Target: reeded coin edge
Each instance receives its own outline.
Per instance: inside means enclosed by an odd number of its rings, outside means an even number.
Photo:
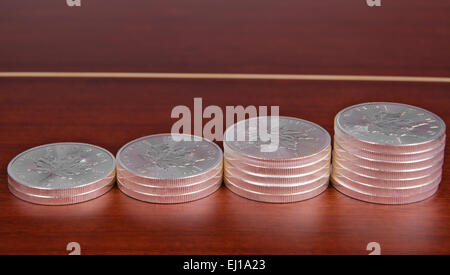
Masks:
[[[226,180],[225,185],[230,191],[238,196],[249,200],[266,203],[292,203],[304,201],[314,198],[323,193],[327,190],[329,184],[328,182],[308,192],[300,194],[288,196],[280,195],[274,195],[261,193],[247,190],[239,187],[232,183],[228,180]]]
[[[380,186],[362,182],[358,180],[353,179],[348,176],[341,174],[343,173],[337,172],[335,171],[331,176],[334,180],[339,181],[340,181],[339,177],[343,178],[345,181],[349,181],[356,185],[374,189],[378,189],[386,191],[387,190],[398,190],[396,191],[410,190],[417,189],[435,184],[442,181],[442,175],[440,175],[436,177],[431,180],[416,185],[398,186]]]
[[[8,177],[8,184],[12,186],[17,190],[23,193],[26,193],[31,195],[42,196],[64,197],[67,196],[74,196],[82,194],[96,190],[102,187],[110,184],[114,184],[116,177],[114,171],[110,176],[106,177],[87,186],[83,186],[78,188],[62,189],[42,189],[32,188],[28,186],[18,183],[12,179],[13,178]]]
[[[374,196],[369,194],[356,191],[341,184],[335,182],[334,179],[331,179],[332,186],[340,193],[350,198],[364,202],[377,204],[388,205],[402,205],[420,202],[433,196],[439,189],[439,184],[436,188],[426,192],[417,194],[409,197],[404,197],[400,198],[396,197],[386,197]],[[414,196],[413,200],[410,198]],[[424,195],[422,197],[418,195]]]
[[[56,206],[65,205],[76,204],[96,199],[102,196],[110,191],[114,187],[114,183],[112,184],[106,185],[100,188],[84,194],[76,195],[78,196],[60,197],[36,196],[25,193],[18,191],[12,186],[8,184],[8,188],[11,194],[12,194],[17,198],[23,201],[35,204],[41,205]]]
[[[161,183],[163,184],[158,185],[144,184],[146,183],[139,182],[133,179],[122,176],[121,177],[118,173],[117,179],[121,181],[125,180],[126,181],[144,187],[153,188],[166,189],[188,187],[192,187],[201,184],[210,180],[214,178],[218,178],[223,176],[223,167],[220,167],[220,169],[216,169],[217,171],[216,173],[209,177],[195,182],[188,182],[185,184],[173,184],[173,182]]]
[[[132,191],[157,196],[181,196],[187,194],[193,193],[204,190],[212,185],[217,184],[224,178],[220,175],[195,185],[175,187],[163,188],[144,186],[122,179],[118,178],[117,181],[118,183]]]
[[[356,166],[370,170],[380,172],[396,173],[411,172],[415,172],[433,168],[434,167],[438,165],[442,165],[444,160],[444,155],[436,157],[436,158],[433,162],[422,167],[417,168],[405,169],[391,169],[379,168],[374,164],[372,165],[369,163],[361,161],[352,160],[334,151],[333,155],[333,159],[337,162],[349,162]]]
[[[117,173],[120,177],[129,179],[133,179],[133,181],[139,181],[143,184],[154,185],[161,185],[161,183],[165,185],[179,186],[181,185],[192,184],[209,178],[216,174],[218,171],[223,170],[223,158],[218,165],[209,170],[204,173],[193,176],[195,177],[179,178],[167,179],[151,178],[147,178],[136,175],[121,167],[117,163]]]
[[[286,171],[290,169],[298,169],[306,167],[312,166],[327,159],[331,160],[331,150],[330,148],[330,152],[326,154],[322,157],[312,160],[314,161],[308,162],[302,162],[301,164],[297,165],[280,165],[280,163],[266,162],[259,162],[254,160],[250,160],[246,158],[242,158],[241,156],[237,156],[232,153],[228,152],[224,153],[224,160],[231,161],[229,160],[234,161],[245,164],[245,165],[260,168],[275,169],[286,170]]]
[[[357,148],[352,149],[353,152],[348,149],[343,147],[338,141],[334,141],[334,148],[338,147],[340,147],[336,149],[338,149],[352,155],[356,158],[366,160],[371,162],[380,163],[391,164],[389,163],[398,164],[411,164],[428,161],[437,157],[441,154],[445,154],[445,146],[434,154],[421,159],[412,159],[410,161],[407,157],[414,154],[404,155],[399,155],[405,159],[398,158],[398,155],[379,154],[377,155],[389,156],[393,159],[383,160],[371,158],[367,156],[372,152],[366,151],[365,155],[360,154],[360,152],[354,152],[357,151],[364,151],[363,149]],[[333,152],[334,153],[337,151],[334,149]],[[338,152],[339,154],[342,152]],[[421,154],[423,153],[418,153]]]
[[[176,196],[171,196],[149,195],[145,195],[145,193],[134,191],[118,183],[119,190],[125,195],[131,198],[142,202],[160,204],[174,204],[185,203],[199,200],[207,197],[211,195],[217,191],[222,185],[222,181],[221,180],[205,189],[192,193],[186,195]]]
[[[318,168],[312,171],[306,172],[307,173],[292,174],[294,173],[282,175],[270,174],[257,173],[253,171],[246,170],[231,163],[227,160],[225,158],[224,163],[224,167],[231,166],[236,169],[240,170],[243,173],[251,175],[256,177],[277,178],[295,178],[305,176],[312,175],[320,171],[325,170],[325,168],[331,167],[331,162],[329,162]]]
[[[224,167],[224,176],[231,174],[236,176],[259,184],[270,185],[275,184],[273,182],[277,182],[276,184],[285,185],[306,183],[325,177],[329,177],[331,173],[331,164],[327,167],[323,167],[323,169],[319,170],[314,173],[306,175],[301,175],[293,177],[284,177],[278,176],[276,177],[258,176],[254,174],[243,171],[236,167],[230,164],[226,164]],[[269,180],[273,183],[261,182],[255,179],[262,179],[262,178],[267,179],[271,179]],[[247,178],[253,178],[250,180]],[[305,178],[310,178],[306,180]]]

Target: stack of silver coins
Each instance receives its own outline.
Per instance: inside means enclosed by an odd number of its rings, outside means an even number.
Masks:
[[[346,108],[338,113],[335,119],[332,183],[337,190],[353,198],[373,203],[388,204],[402,204],[411,203],[423,200],[433,195],[438,189],[442,176],[442,167],[444,159],[445,135],[445,123],[436,115],[426,110],[409,105],[394,103],[365,103]]]
[[[215,143],[202,138],[181,134],[158,134],[140,138],[130,142],[121,148],[117,154],[117,179],[119,189],[125,194],[138,200],[154,203],[181,203],[201,199],[213,193],[221,186],[223,171],[223,152]]]
[[[56,143],[41,146],[30,149],[16,156],[8,165],[8,186],[11,193],[21,199],[33,203],[47,205],[61,205],[72,204],[87,201],[98,197],[106,193],[114,186],[115,180],[115,159],[113,155],[105,149],[92,145],[80,143]]]
[[[304,120],[288,117],[256,117],[241,121],[229,127],[224,134],[224,178],[225,184],[230,190],[238,195],[252,200],[275,203],[284,203],[301,201],[317,196],[327,188],[330,174],[331,147],[330,143],[331,139],[327,131],[318,125]]]

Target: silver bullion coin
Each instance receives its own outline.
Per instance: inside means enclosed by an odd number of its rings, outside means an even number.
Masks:
[[[419,168],[423,168],[427,166],[436,162],[436,160],[443,158],[445,153],[444,150],[440,151],[433,155],[427,158],[411,160],[385,160],[373,159],[366,156],[355,153],[351,153],[342,147],[337,143],[335,143],[333,152],[337,155],[354,162],[359,163],[365,163],[365,166],[372,166],[378,168],[394,168],[394,170],[401,169],[407,169],[411,168],[414,169]]]
[[[442,168],[438,169],[431,173],[424,176],[407,178],[397,179],[384,179],[366,175],[361,174],[350,169],[340,165],[341,164],[337,162],[333,164],[333,174],[337,173],[360,182],[379,187],[391,188],[396,187],[410,187],[420,185],[434,180],[440,177],[442,173]]]
[[[222,166],[223,154],[219,146],[212,142],[202,138],[196,137],[201,140],[194,139],[194,136],[179,134],[158,134],[140,138],[130,142],[122,147],[117,154],[117,164],[118,173],[123,177],[143,184],[154,185],[172,184],[173,185],[183,185],[195,183],[209,178],[215,175],[217,170]],[[177,141],[182,138],[190,139]]]
[[[297,184],[264,184],[252,181],[245,178],[240,177],[230,173],[227,173],[224,178],[224,179],[229,181],[236,185],[236,186],[249,191],[257,192],[266,194],[277,195],[286,195],[298,193],[311,191],[323,185],[329,181],[329,176],[325,176],[316,180],[308,182]]]
[[[401,146],[387,145],[367,144],[361,141],[349,136],[341,133],[343,132],[336,127],[335,128],[334,140],[344,145],[361,149],[367,151],[380,154],[408,155],[412,155],[430,152],[445,145],[446,141],[446,135],[444,134],[439,138],[429,143],[411,146]]]
[[[346,145],[353,147],[359,148],[370,152],[379,153],[389,154],[410,155],[425,153],[436,149],[442,147],[446,142],[446,135],[445,133],[437,139],[429,143],[411,146],[400,146],[386,145],[368,144],[347,135],[342,132],[339,128],[335,126],[334,131],[334,140]]]
[[[114,171],[110,176],[92,184],[78,188],[72,189],[54,189],[56,190],[48,189],[39,189],[31,188],[25,185],[19,183],[15,181],[10,177],[8,177],[8,184],[12,186],[16,191],[38,196],[63,197],[68,197],[86,193],[114,183],[116,178]]]
[[[439,185],[433,189],[429,191],[409,196],[399,197],[401,196],[395,197],[387,196],[377,196],[373,194],[360,192],[348,187],[341,183],[337,182],[331,177],[331,181],[334,188],[343,194],[354,199],[372,203],[385,204],[406,204],[418,202],[426,199],[430,197],[436,193],[439,187]]]
[[[380,102],[366,103],[351,106],[339,112],[335,118],[335,128],[339,131],[356,141],[360,141],[361,146],[365,146],[379,150],[386,149],[389,153],[393,150],[400,151],[412,151],[427,147],[440,139],[445,133],[446,126],[442,119],[436,115],[424,109],[409,105],[396,103]]]
[[[432,166],[426,167],[428,168],[410,170],[400,171],[396,171],[375,169],[371,167],[367,167],[360,165],[354,163],[343,159],[338,159],[333,155],[333,168],[337,164],[348,169],[358,173],[372,177],[384,179],[405,179],[418,177],[422,177],[430,174],[442,168],[443,160]]]
[[[338,147],[354,155],[370,159],[377,161],[396,162],[420,161],[428,159],[433,158],[444,151],[446,145],[443,145],[439,148],[434,149],[428,152],[422,153],[403,155],[397,154],[393,154],[377,153],[371,152],[357,148],[351,147],[341,143],[335,140],[334,145],[335,148]]]
[[[238,195],[245,198],[252,200],[261,202],[276,203],[289,203],[303,201],[317,196],[322,193],[327,189],[328,185],[328,181],[321,186],[309,191],[282,195],[269,194],[247,190],[238,186],[234,183],[228,179],[224,179],[225,185],[229,190]]]
[[[338,173],[334,172],[332,176],[333,180],[355,190],[360,192],[372,194],[375,196],[389,197],[408,196],[426,192],[436,188],[440,183],[442,178],[440,177],[430,182],[425,183],[421,185],[416,186],[400,187],[393,187],[389,188],[379,187],[356,181],[350,178],[344,176]]]
[[[283,176],[263,175],[241,170],[229,163],[225,159],[224,166],[224,175],[232,174],[238,177],[249,179],[249,180],[263,184],[299,184],[312,181],[319,179],[323,177],[328,177],[330,173],[330,165],[325,166],[312,173],[300,175],[301,176]]]
[[[243,163],[247,163],[247,164],[256,166],[272,168],[290,168],[310,165],[322,160],[325,158],[330,157],[332,149],[331,143],[327,148],[321,152],[313,156],[306,158],[298,160],[286,160],[282,161],[272,160],[262,160],[237,154],[232,150],[227,148],[226,144],[224,144],[224,159],[234,159]]]
[[[220,180],[222,180],[223,174],[221,169],[215,176],[211,178],[197,183],[184,186],[180,186],[168,187],[143,185],[137,182],[134,182],[121,177],[117,177],[117,181],[124,186],[129,189],[134,191],[156,195],[171,195],[173,196],[178,195],[182,195],[188,193],[193,193],[204,189],[210,186],[216,184]]]
[[[374,159],[381,160],[402,161],[415,160],[419,160],[428,158],[444,150],[446,145],[445,140],[445,135],[442,142],[436,143],[433,147],[418,151],[406,151],[398,152],[390,150],[388,152],[380,150],[371,149],[363,148],[353,142],[339,138],[335,134],[334,140],[334,144],[337,144],[348,152]]]
[[[399,162],[395,162],[379,161],[353,155],[344,150],[342,150],[339,146],[335,146],[335,150],[333,152],[334,158],[335,156],[337,160],[342,159],[348,161],[360,166],[374,168],[372,169],[391,171],[407,171],[411,170],[414,171],[427,168],[428,167],[433,166],[443,161],[444,157],[444,153],[443,151],[437,155],[431,158],[423,160],[417,161]]]
[[[216,183],[205,188],[206,189],[199,190],[195,192],[187,193],[180,195],[157,195],[135,191],[130,189],[118,182],[118,186],[121,191],[128,196],[135,199],[146,202],[152,203],[169,204],[180,203],[184,203],[201,199],[206,197],[212,194],[220,188],[222,184],[222,177]]]
[[[52,205],[54,206],[59,205],[63,205],[74,204],[88,201],[99,197],[103,195],[109,191],[114,187],[114,181],[107,185],[103,186],[99,188],[88,192],[70,196],[56,197],[50,196],[29,194],[18,190],[12,185],[8,184],[8,188],[13,195],[20,199],[31,203],[45,205]]]
[[[177,187],[182,187],[195,184],[209,179],[213,177],[223,169],[223,162],[222,160],[218,166],[212,169],[207,172],[197,176],[189,178],[173,179],[166,179],[166,180],[150,178],[145,178],[133,174],[117,165],[117,176],[123,179],[129,180],[130,181],[137,182],[142,185],[151,186],[172,188]]]
[[[9,164],[7,169],[9,180],[16,190],[24,192],[32,195],[55,196],[71,196],[86,193],[104,186],[114,179],[115,175],[115,158],[111,153],[104,149],[90,144],[66,142],[64,143],[57,143],[39,146],[28,150],[15,157]]]
[[[283,168],[277,167],[273,168],[267,167],[263,167],[245,163],[235,159],[226,158],[226,161],[230,164],[246,172],[250,172],[256,174],[264,175],[287,176],[298,176],[307,175],[315,172],[325,166],[330,166],[331,156],[327,157],[310,165],[297,167]]]
[[[224,135],[224,147],[227,152],[230,151],[235,155],[258,160],[284,162],[300,161],[304,160],[308,162],[308,158],[313,158],[318,155],[327,150],[331,142],[331,138],[328,132],[320,126],[311,122],[297,118],[280,116],[273,118],[278,118],[278,142],[273,140],[264,141],[259,134],[262,128],[267,133],[271,133],[272,123],[273,117],[256,117],[240,121],[227,128]],[[263,120],[267,122],[266,129],[259,127],[259,120]]]

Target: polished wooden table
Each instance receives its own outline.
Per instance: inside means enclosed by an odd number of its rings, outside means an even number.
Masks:
[[[349,105],[371,101],[395,101],[423,107],[440,115],[450,126],[450,83],[443,81],[430,82],[295,80],[112,78],[0,77],[0,254],[67,254],[66,245],[70,242],[79,242],[83,254],[368,254],[366,247],[369,242],[379,242],[382,254],[450,254],[450,164],[445,161],[442,184],[437,194],[422,202],[401,206],[390,206],[371,204],[349,198],[330,187],[320,196],[303,202],[287,204],[266,204],[241,198],[223,187],[207,198],[186,204],[168,205],[148,204],[127,197],[116,188],[98,199],[75,205],[57,207],[34,205],[17,199],[7,191],[6,166],[15,155],[31,147],[52,142],[75,141],[99,145],[114,153],[128,141],[146,135],[169,131],[176,120],[170,118],[172,108],[180,104],[193,108],[193,97],[203,97],[203,105],[234,106],[238,105],[279,106],[281,115],[294,116],[318,123],[333,134],[333,118],[338,111]],[[419,76],[450,77],[450,5],[448,1],[383,1],[383,7],[368,8],[363,0],[343,1],[247,1],[233,4],[228,1],[129,1],[84,0],[81,7],[69,8],[61,1],[1,1],[0,6],[0,72],[121,72],[307,74]]]

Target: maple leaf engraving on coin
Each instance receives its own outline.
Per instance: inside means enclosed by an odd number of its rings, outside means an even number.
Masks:
[[[289,150],[296,151],[299,143],[303,140],[313,140],[314,138],[308,135],[308,131],[301,131],[288,128],[289,127],[286,124],[280,125],[278,133],[279,133],[279,142],[280,146],[284,148]],[[271,142],[270,140],[266,141],[261,140],[258,134],[258,128],[254,126],[249,126],[248,133],[249,138],[248,141],[248,146],[255,146],[260,147],[263,145],[270,144]]]
[[[445,122],[440,118],[434,114],[426,110],[414,106],[397,103],[383,103],[376,102],[372,103],[364,103],[348,107],[340,112],[336,117],[336,127],[349,135],[366,142],[385,145],[398,145],[415,144],[432,141],[445,134]]]
[[[192,152],[194,152],[197,148],[194,142],[185,143],[177,142],[170,138],[166,138],[162,143],[155,144],[147,143],[147,149],[145,153],[141,154],[143,158],[160,168],[165,169],[176,167],[180,168],[185,167],[189,167],[194,166],[196,162],[191,156]]]
[[[384,111],[380,111],[379,113],[374,114],[373,119],[368,126],[368,131],[372,133],[381,133],[390,136],[394,136],[398,137],[405,136],[417,136],[410,132],[417,126],[417,122],[410,119],[403,117],[405,113],[404,112],[398,113],[389,113]],[[427,124],[419,124],[422,126]]]
[[[32,170],[38,173],[48,174],[48,176],[54,175],[69,178],[80,175],[85,174],[96,164],[92,163],[89,163],[81,156],[79,152],[69,152],[71,153],[66,153],[59,157],[51,154],[48,154],[40,158],[35,162],[35,166]]]

